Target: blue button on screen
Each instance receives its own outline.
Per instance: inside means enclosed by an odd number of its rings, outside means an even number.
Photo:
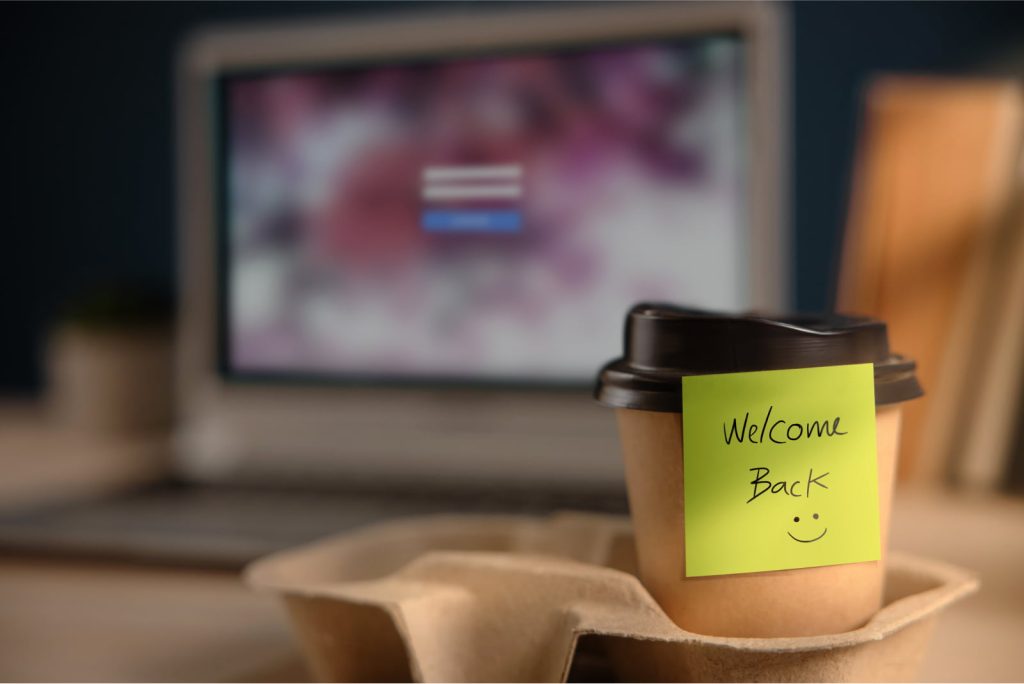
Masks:
[[[427,210],[422,213],[421,222],[422,229],[429,232],[478,233],[507,233],[518,232],[521,228],[521,212],[514,210]]]

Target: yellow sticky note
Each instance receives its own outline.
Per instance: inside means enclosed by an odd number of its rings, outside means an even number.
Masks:
[[[879,560],[880,543],[873,364],[857,365],[691,376],[682,378],[682,405],[686,575],[690,577],[778,570]]]

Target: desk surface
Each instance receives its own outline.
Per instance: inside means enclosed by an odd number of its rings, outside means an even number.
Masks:
[[[303,680],[306,676],[292,644],[284,616],[272,599],[250,593],[232,573],[201,572],[85,563],[60,563],[26,559],[4,559],[0,564],[0,677],[5,681],[241,681]]]
[[[1015,498],[951,496],[922,492],[903,492],[896,497],[893,514],[892,548],[941,559],[975,571],[982,581],[979,592],[954,606],[939,618],[920,676],[922,681],[1024,681],[1024,517],[1024,500]]]
[[[282,611],[270,598],[251,594],[233,574],[7,557],[0,566],[0,680],[43,681],[280,681],[306,678]],[[1024,681],[1024,593],[1020,589],[1024,568],[1024,500],[954,497],[904,491],[896,500],[892,547],[939,558],[976,570],[982,579],[982,591],[954,607],[940,619],[921,676],[926,681]]]

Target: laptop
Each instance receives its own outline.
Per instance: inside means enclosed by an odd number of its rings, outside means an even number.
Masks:
[[[0,542],[11,546],[234,567],[267,552],[385,517],[447,511],[626,510],[614,415],[591,399],[594,373],[621,350],[622,317],[634,301],[660,300],[725,311],[788,309],[783,21],[778,6],[766,3],[631,3],[516,9],[502,7],[350,20],[211,28],[187,38],[178,64],[180,233],[179,379],[174,482],[110,499],[32,511],[0,521]]]

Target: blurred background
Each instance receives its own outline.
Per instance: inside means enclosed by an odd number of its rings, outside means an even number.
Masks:
[[[8,103],[3,112],[9,161],[4,167],[3,225],[16,226],[14,248],[4,251],[3,272],[10,290],[16,283],[33,282],[31,295],[10,300],[0,356],[0,386],[13,393],[33,393],[42,386],[40,344],[47,326],[69,297],[93,283],[117,279],[142,280],[170,297],[175,293],[174,56],[185,33],[210,22],[298,18],[314,15],[357,15],[427,9],[426,3],[161,3],[146,6],[14,4],[4,9],[3,63],[22,66],[8,73]],[[858,2],[825,7],[799,2],[790,7],[792,36],[788,48],[792,71],[792,166],[793,280],[796,306],[807,311],[830,307],[840,234],[844,224],[861,97],[871,77],[887,70],[952,74],[1015,68],[1019,61],[1021,10],[1015,3],[939,3],[923,5],[896,2],[880,7]],[[493,3],[475,3],[480,11],[498,11]],[[54,202],[52,192],[60,186],[63,200]]]
[[[0,258],[5,307],[0,342],[0,603],[16,607],[0,618],[0,679],[194,680],[304,678],[282,617],[239,585],[237,570],[262,554],[387,517],[445,511],[542,513],[566,507],[622,514],[626,509],[613,419],[588,397],[598,366],[619,353],[622,318],[633,301],[664,300],[717,309],[864,313],[887,320],[893,349],[916,359],[927,397],[906,410],[893,547],[957,562],[982,574],[983,592],[940,627],[923,676],[933,679],[1021,679],[1024,663],[1013,648],[1024,634],[1024,604],[1016,588],[1024,556],[1024,217],[1021,213],[1020,143],[1024,132],[1024,6],[1017,3],[815,3],[664,6],[656,11],[612,4],[233,2],[116,4],[10,3],[0,7],[0,63],[4,68],[0,221],[8,239]],[[196,627],[211,600],[224,602],[218,617]],[[130,655],[110,645],[127,633],[137,646]],[[142,604],[152,617],[141,628],[131,616]],[[677,13],[657,31],[656,12]]]

